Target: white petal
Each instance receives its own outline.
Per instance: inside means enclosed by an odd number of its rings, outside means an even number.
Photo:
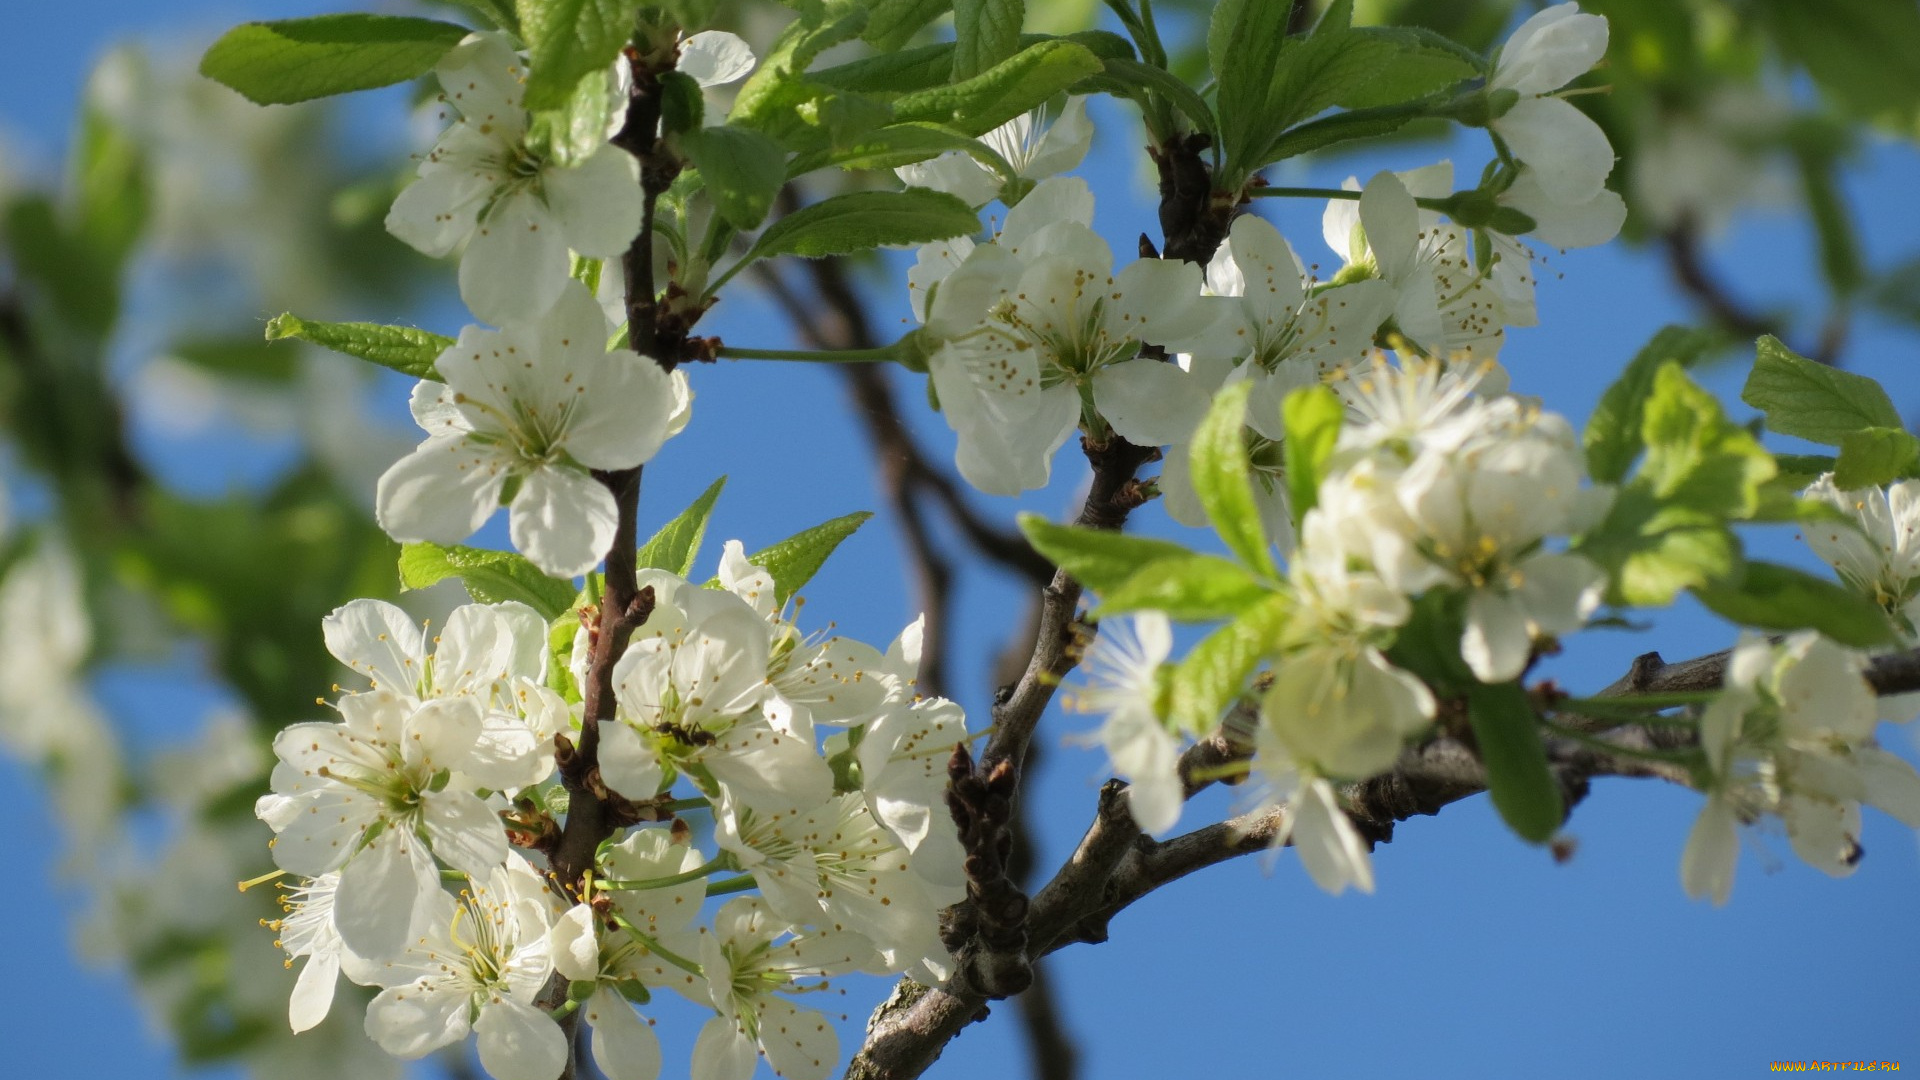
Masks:
[[[425,630],[397,606],[381,601],[361,598],[336,609],[323,619],[322,629],[326,647],[335,658],[371,680],[375,689],[386,689],[401,694],[411,694],[420,678],[425,648]]]
[[[755,1045],[731,1018],[714,1015],[702,1028],[692,1055],[690,1080],[750,1080],[757,1064]]]
[[[1528,236],[1552,247],[1566,249],[1595,246],[1611,241],[1619,232],[1624,223],[1627,211],[1623,199],[1613,191],[1603,188],[1590,199],[1579,203],[1565,203],[1549,199],[1532,168],[1523,168],[1512,186],[1500,196],[1500,202],[1519,210],[1534,219],[1536,227]]]
[[[490,123],[524,124],[524,115],[520,108],[526,71],[505,33],[482,32],[469,35],[437,61],[435,71],[449,102],[466,118],[478,125]]]
[[[573,168],[548,168],[542,174],[548,206],[568,246],[585,257],[610,258],[624,254],[639,231],[644,206],[637,161],[626,150],[605,144]]]
[[[449,167],[427,173],[401,191],[393,203],[385,220],[385,226],[389,233],[426,255],[436,258],[448,254],[476,228],[479,213],[496,189],[490,178],[467,169]]]
[[[657,794],[664,775],[656,756],[641,737],[625,724],[618,723],[601,726],[600,765],[604,782],[613,790],[630,799],[640,800],[650,798]]]
[[[671,433],[677,398],[674,380],[652,359],[623,349],[611,352],[580,381],[586,396],[567,429],[566,448],[575,459],[592,468],[609,469],[633,468],[651,459]]]
[[[1465,628],[1461,641],[1462,656],[1480,681],[1491,684],[1506,682],[1519,676],[1524,669],[1532,645],[1524,612],[1512,597],[1483,589],[1474,591],[1469,601]]]
[[[1490,85],[1495,89],[1510,89],[1524,95],[1544,94],[1558,89],[1592,68],[1604,56],[1608,42],[1608,23],[1602,16],[1580,13],[1578,3],[1562,3],[1537,12],[1516,29],[1501,50]]]
[[[596,1063],[609,1080],[656,1080],[662,1070],[662,1055],[659,1042],[650,1024],[640,1018],[626,999],[609,987],[601,986],[582,1006],[583,1015],[591,1027],[591,1049]]]
[[[1192,351],[1186,347],[1189,340],[1207,337],[1222,308],[1202,302],[1200,270],[1192,263],[1163,259],[1140,259],[1124,268],[1115,278],[1113,290],[1120,297],[1105,304],[1105,322],[1111,334],[1165,346],[1174,351]]]
[[[1138,446],[1162,446],[1190,440],[1209,407],[1210,397],[1199,382],[1174,364],[1138,358],[1102,369],[1095,375],[1093,388],[1096,406],[1117,433]]]
[[[541,1010],[508,997],[499,997],[482,1006],[474,1026],[481,1064],[495,1080],[555,1080],[565,1068],[568,1054],[568,1040],[556,1022]]]
[[[497,202],[478,226],[461,261],[458,278],[461,297],[474,314],[487,323],[501,327],[535,320],[547,312],[568,282],[569,258],[566,239],[554,216],[529,193],[520,193]]]
[[[418,983],[384,990],[368,1007],[365,1023],[366,1034],[386,1052],[402,1059],[416,1059],[465,1037],[470,1029],[467,1019],[468,1001],[464,992],[436,992],[425,990]]]
[[[1020,170],[1023,177],[1032,180],[1039,180],[1067,172],[1079,166],[1089,150],[1094,128],[1087,115],[1084,97],[1075,96],[1070,98],[1058,117],[1051,123],[1032,156]]]
[[[732,33],[718,30],[707,30],[688,36],[680,43],[680,57],[674,68],[694,79],[702,88],[726,84],[743,78],[752,71],[757,60],[751,48],[744,39]]]
[[[1558,636],[1577,630],[1600,604],[1607,582],[1606,573],[1583,556],[1568,554],[1539,554],[1526,559],[1518,568],[1524,581],[1516,592],[1530,621],[1544,634]]]
[[[899,179],[909,187],[921,187],[954,195],[976,209],[992,200],[1000,194],[1001,181],[994,173],[965,152],[950,151],[925,161],[907,164],[894,170]]]
[[[291,1030],[296,1033],[307,1031],[324,1021],[330,1010],[336,986],[340,963],[338,953],[324,952],[309,956],[299,975],[289,1000],[289,1019]]]
[[[545,466],[528,475],[510,506],[510,534],[513,544],[547,575],[571,579],[591,571],[603,558],[614,539],[617,523],[617,508],[612,494],[591,476],[576,469],[557,464]]]
[[[1062,222],[1073,222],[1090,227],[1093,216],[1094,200],[1086,181],[1077,177],[1055,177],[1038,184],[1009,212],[997,242],[999,246],[1019,255],[1025,242],[1044,227]]]
[[[343,942],[357,954],[371,959],[396,957],[407,944],[416,900],[423,887],[438,889],[437,873],[416,839],[391,826],[342,868],[334,909],[335,924]]]
[[[1535,171],[1542,190],[1549,200],[1563,204],[1582,204],[1597,197],[1614,166],[1615,154],[1603,130],[1591,119],[1570,103],[1558,98],[1531,98],[1522,100],[1492,125],[1516,158]]]
[[[1864,800],[1910,827],[1920,828],[1920,774],[1916,774],[1913,766],[1892,754],[1875,747],[1858,747],[1852,753],[1853,762],[1866,789]]]
[[[769,997],[762,1006],[759,1032],[761,1045],[774,1072],[785,1080],[825,1080],[839,1060],[838,1037],[824,1015],[811,1009],[800,1009],[784,998]]]
[[[1375,890],[1367,846],[1338,804],[1331,783],[1316,779],[1296,793],[1292,806],[1293,823],[1291,840],[1312,880],[1323,890],[1338,896],[1350,885],[1367,894]]]
[[[425,796],[422,809],[423,824],[434,853],[447,864],[471,876],[480,876],[505,863],[508,852],[504,826],[491,809],[472,792],[450,789]]]
[[[430,541],[443,544],[456,543],[472,535],[496,509],[508,464],[497,448],[483,445],[458,435],[432,437],[387,470],[376,486],[376,506],[379,523],[389,536],[402,541]]]
[[[1729,899],[1738,855],[1737,825],[1731,808],[1724,798],[1710,798],[1692,829],[1681,861],[1681,876],[1683,887],[1689,897],[1696,900],[1710,897],[1716,906],[1724,906]]]
[[[1397,285],[1411,273],[1419,244],[1419,208],[1401,180],[1391,172],[1382,171],[1369,180],[1359,201],[1358,215],[1382,276]]]

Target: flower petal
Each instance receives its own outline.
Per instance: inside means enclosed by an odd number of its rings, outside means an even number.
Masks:
[[[627,1000],[609,987],[601,986],[582,1006],[583,1015],[591,1027],[591,1049],[596,1063],[609,1080],[657,1080],[662,1068],[662,1055],[659,1042],[650,1024],[641,1019]]]
[[[1527,98],[1516,104],[1507,114],[1493,122],[1492,129],[1507,143],[1514,157],[1534,170],[1546,198],[1555,203],[1579,205],[1597,198],[1614,166],[1615,154],[1604,132],[1593,120],[1570,103],[1558,98]]]
[[[403,950],[409,937],[417,895],[426,889],[438,890],[438,875],[421,844],[398,827],[390,827],[364,849],[352,857],[342,869],[334,907],[335,926],[347,947],[367,959],[395,957]]]
[[[464,992],[433,992],[417,983],[386,989],[369,1004],[365,1022],[366,1034],[385,1051],[397,1057],[411,1060],[463,1039],[470,1029],[467,1019],[468,1002]]]
[[[481,444],[460,435],[431,437],[383,473],[376,487],[376,515],[383,530],[396,540],[456,543],[472,535],[496,510],[509,463],[497,448]]]
[[[625,253],[639,231],[644,205],[637,160],[623,149],[607,143],[572,168],[551,167],[541,172],[548,206],[568,246],[583,256],[608,259]]]
[[[555,1021],[542,1010],[502,995],[482,1005],[474,1025],[479,1056],[484,1069],[496,1080],[555,1080],[565,1069],[568,1053],[567,1038]]]
[[[479,224],[461,260],[458,289],[464,302],[482,320],[496,326],[530,322],[545,314],[569,282],[569,258],[566,239],[554,215],[530,194],[522,192],[499,200]]]
[[[514,546],[544,572],[555,577],[572,578],[586,573],[599,563],[613,542],[617,524],[617,509],[611,492],[585,472],[562,465],[547,465],[528,475],[510,507],[510,535]]]

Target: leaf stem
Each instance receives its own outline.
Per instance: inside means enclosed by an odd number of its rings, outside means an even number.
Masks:
[[[1251,197],[1319,198],[1332,200],[1359,201],[1364,192],[1357,190],[1311,187],[1265,186],[1251,189],[1246,194]],[[1415,201],[1421,208],[1441,212],[1449,210],[1448,199],[1416,197]]]
[[[723,346],[716,349],[715,355],[722,358],[740,360],[762,360],[825,363],[879,363],[897,360],[900,354],[896,345],[865,349],[827,350],[778,350]]]
[[[615,923],[638,943],[652,953],[690,974],[704,978],[704,972],[700,965],[665,948],[654,938],[639,929],[622,916],[615,914],[613,918]]]
[[[730,854],[722,853],[703,865],[681,873],[655,878],[621,880],[603,879],[597,882],[600,888],[611,890],[644,890],[666,888],[696,881],[719,872],[737,869],[737,865]]]
[[[710,897],[744,891],[755,886],[755,879],[750,875],[741,875],[736,877],[708,884],[706,888],[706,895]]]

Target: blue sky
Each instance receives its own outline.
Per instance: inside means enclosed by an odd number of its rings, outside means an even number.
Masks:
[[[1407,824],[1375,856],[1379,893],[1330,899],[1313,888],[1290,856],[1245,859],[1160,892],[1115,921],[1110,943],[1058,953],[1054,972],[1089,1077],[1403,1073],[1443,1078],[1547,1072],[1566,1077],[1751,1075],[1776,1058],[1920,1060],[1920,936],[1913,933],[1920,858],[1912,833],[1869,811],[1860,872],[1837,883],[1797,863],[1780,835],[1762,837],[1744,857],[1731,906],[1717,911],[1683,897],[1676,866],[1700,798],[1653,782],[1602,781],[1571,822],[1578,855],[1565,866],[1512,838],[1481,797]],[[722,471],[732,476],[709,538],[742,537],[750,550],[829,517],[881,504],[836,379],[810,366],[736,363],[695,369],[695,422],[647,471],[643,529],[675,513]],[[170,1076],[175,1070],[116,973],[75,966],[72,950],[78,892],[55,878],[57,832],[40,800],[24,796],[0,845],[15,874],[1,897],[0,1065],[8,1075]],[[1662,324],[1690,317],[1659,258],[1617,246],[1556,256],[1540,294],[1541,327],[1512,332],[1504,356],[1517,388],[1580,421],[1622,362]],[[0,71],[0,129],[28,161],[57,161],[87,65],[114,41],[190,42],[233,21],[327,10],[313,2],[75,0],[29,7],[12,61]],[[809,617],[882,644],[911,616],[890,525],[883,517],[854,539],[809,590]],[[1797,220],[1760,215],[1743,220],[1710,254],[1714,268],[1757,306],[1818,300],[1811,237]],[[1920,213],[1910,199],[1920,162],[1911,146],[1873,145],[1849,180],[1870,265],[1884,268],[1920,249]],[[1729,645],[1731,628],[1683,605],[1646,634],[1595,632],[1575,638],[1553,673],[1576,690],[1604,686],[1649,648],[1676,659]],[[1089,721],[1055,714],[1040,729],[1049,749],[1032,794],[1044,865],[1057,863],[1079,836],[1101,776],[1098,754],[1060,744]],[[954,685],[971,711],[985,709],[988,663],[1026,601],[1009,581],[978,570],[961,581]],[[1107,108],[1088,174],[1101,203],[1096,223],[1122,251],[1141,230],[1157,233],[1134,130]],[[111,709],[146,742],[185,740],[216,695],[201,682],[164,690],[121,678],[101,688]],[[1904,412],[1916,406],[1914,335],[1863,315],[1846,357],[1850,367],[1882,379]],[[950,1047],[932,1077],[1021,1074],[1025,1057],[1011,1007]],[[1308,167],[1280,183],[1327,186],[1386,167],[1409,168],[1450,153],[1464,178],[1484,159],[1484,142],[1466,136],[1444,147],[1419,145]],[[751,293],[723,303],[708,330],[742,346],[786,347],[770,308]],[[209,448],[152,445],[158,466],[203,491],[239,480]],[[1067,452],[1058,461],[1054,486],[1018,500],[979,500],[1004,521],[1018,508],[1064,514],[1085,472]],[[1309,262],[1330,259],[1319,241],[1319,204],[1262,205]],[[1761,557],[1812,564],[1787,530],[1774,530],[1751,543]],[[904,287],[874,279],[877,326],[907,318]],[[1744,418],[1737,358],[1702,376]],[[662,1018],[669,1073],[686,1061],[695,1027]],[[847,1003],[850,1039],[883,987],[856,983]],[[423,326],[453,334],[463,315],[443,302],[420,313]],[[926,413],[915,424],[942,455],[953,443],[941,419]],[[36,783],[13,762],[0,763],[4,790],[33,793]],[[1203,798],[1185,821],[1231,810],[1229,793]],[[1144,529],[1179,535],[1157,508],[1140,516]],[[1890,730],[1889,744],[1912,757],[1912,731]],[[919,401],[918,379],[901,380],[902,401]],[[395,383],[383,408],[396,412],[405,387]]]

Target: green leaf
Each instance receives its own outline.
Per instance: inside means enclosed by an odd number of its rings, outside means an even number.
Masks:
[[[834,519],[797,534],[749,556],[748,561],[764,568],[776,583],[776,604],[782,605],[812,578],[836,548],[872,516],[870,512],[861,511]]]
[[[582,78],[590,72],[609,67],[632,37],[638,0],[515,0],[529,56],[524,102],[531,111],[564,107]]]
[[[1347,109],[1363,109],[1397,105],[1433,94],[1480,74],[1480,62],[1468,51],[1433,31],[1418,27],[1365,27],[1352,32],[1368,41],[1368,48],[1379,53],[1382,60],[1372,77],[1359,79],[1337,92],[1333,104]]]
[[[1087,587],[1099,591],[1117,588],[1142,567],[1158,560],[1186,557],[1193,554],[1182,545],[1169,541],[1129,535],[1111,531],[1054,524],[1038,514],[1024,513],[1016,520],[1035,550]]]
[[[1291,512],[1296,529],[1308,511],[1316,505],[1318,489],[1326,462],[1333,450],[1345,417],[1345,406],[1333,391],[1323,385],[1292,390],[1284,399],[1282,408],[1285,436],[1286,474]]]
[[[1252,488],[1244,433],[1246,407],[1252,383],[1243,382],[1221,389],[1196,432],[1191,447],[1191,474],[1194,491],[1209,519],[1230,550],[1253,572],[1271,578],[1277,575]]]
[[[431,71],[442,56],[469,32],[464,26],[429,19],[369,14],[336,14],[308,18],[243,24],[227,32],[203,56],[199,72],[237,91],[257,104],[285,104],[400,83]]]
[[[575,167],[606,144],[606,133],[615,120],[614,111],[616,107],[611,90],[609,69],[593,70],[581,78],[563,107],[534,113],[529,142],[536,143],[543,138],[551,149],[554,162],[564,168]]]
[[[1791,455],[1775,454],[1775,461],[1778,472],[1777,480],[1784,482],[1793,489],[1803,488],[1826,473],[1835,471],[1838,463],[1835,457],[1820,455]]]
[[[1093,614],[1098,618],[1141,610],[1157,610],[1178,621],[1200,621],[1234,617],[1273,594],[1272,587],[1259,581],[1240,564],[1216,556],[1189,552],[1156,560],[1139,567],[1127,580],[1101,593],[1101,603]]]
[[[520,32],[519,19],[512,0],[447,0],[447,1],[476,12],[495,27],[518,36]]]
[[[1920,439],[1900,428],[1869,427],[1843,436],[1835,469],[1834,484],[1843,491],[1872,487],[1879,487],[1912,475],[1920,460]]]
[[[744,231],[756,228],[765,217],[786,177],[786,152],[780,144],[758,132],[729,124],[688,131],[679,137],[680,144],[699,171],[705,188],[724,220]]]
[[[1631,360],[1620,377],[1606,390],[1585,426],[1584,439],[1589,472],[1596,483],[1619,484],[1644,446],[1642,427],[1646,400],[1652,394],[1655,374],[1669,360],[1690,368],[1718,343],[1718,335],[1711,331],[1671,325],[1659,329],[1651,341]]]
[[[1114,57],[1103,60],[1105,78],[1124,87],[1157,93],[1186,115],[1196,131],[1212,133],[1217,130],[1218,124],[1206,100],[1183,80],[1162,68],[1123,57]]]
[[[1025,9],[1024,0],[953,0],[956,40],[952,77],[956,82],[970,79],[1010,57],[1017,50]]]
[[[77,234],[90,247],[104,268],[116,273],[123,264],[147,221],[150,193],[144,159],[136,142],[101,110],[90,106],[83,112],[75,150],[73,177]]]
[[[1256,143],[1268,142],[1294,118],[1275,118],[1266,114],[1268,86],[1274,81],[1282,52],[1287,46],[1286,31],[1292,5],[1264,0],[1229,0],[1216,6],[1209,26],[1208,45],[1210,64],[1217,86],[1215,109],[1221,135],[1221,144],[1229,162],[1248,175],[1254,167],[1250,159]]]
[[[1611,581],[1610,602],[1638,606],[1665,606],[1682,590],[1703,586],[1737,575],[1742,559],[1739,542],[1721,518],[1687,508],[1663,507],[1644,481],[1636,481],[1620,491],[1606,518],[1583,538],[1576,550],[1608,570]]]
[[[915,34],[953,7],[953,0],[873,0],[869,8],[869,17],[860,37],[882,54],[897,53]]]
[[[931,123],[912,123],[884,126],[865,133],[846,146],[799,156],[788,168],[789,175],[798,176],[831,164],[846,169],[890,169],[929,158],[948,151],[960,151],[968,154],[1000,176],[1013,175],[1012,167],[994,150],[979,140]]]
[[[440,381],[433,364],[440,354],[455,344],[455,340],[415,328],[367,323],[327,323],[304,320],[290,313],[284,313],[269,321],[266,330],[266,341],[294,338],[375,363],[417,378]]]
[[[1412,107],[1388,107],[1376,110],[1355,110],[1337,113],[1301,124],[1285,131],[1264,155],[1274,162],[1317,151],[1344,142],[1360,139],[1377,138],[1397,131],[1410,121],[1424,113],[1423,109]]]
[[[1847,434],[1869,427],[1902,428],[1901,418],[1883,389],[1873,379],[1820,364],[1793,353],[1771,334],[1759,339],[1755,365],[1742,391],[1741,400],[1765,412],[1769,429],[1829,446],[1839,446]]]
[[[481,603],[523,602],[551,621],[571,608],[577,593],[573,583],[544,575],[532,562],[517,553],[473,548],[459,545],[445,546],[425,542],[403,544],[398,567],[403,589],[422,589],[450,577],[459,577],[474,600]]]
[[[855,253],[890,244],[918,244],[969,234],[979,230],[979,221],[971,207],[953,195],[922,188],[910,188],[902,192],[858,191],[830,197],[780,218],[765,230],[742,261],[789,254],[812,258]]]
[[[1559,828],[1566,814],[1561,788],[1549,768],[1536,717],[1525,690],[1516,681],[1492,686],[1479,685],[1468,689],[1468,718],[1488,775],[1488,785],[1494,805],[1508,825],[1525,840],[1546,844]]]
[[[1640,473],[1660,500],[1724,519],[1749,517],[1757,505],[1759,487],[1777,472],[1771,458],[1749,431],[1727,419],[1714,396],[1690,381],[1678,363],[1667,361],[1654,372],[1653,388],[1644,405],[1642,436],[1648,450]]]
[[[970,135],[981,135],[1034,108],[1079,81],[1103,71],[1103,60],[1087,47],[1071,41],[1056,39],[1035,43],[972,79],[901,96],[892,103],[897,121],[928,121],[948,126]]]
[[[663,569],[684,578],[691,574],[713,508],[726,482],[723,475],[689,506],[655,533],[640,549],[637,563],[638,567]]]
[[[816,102],[829,93],[805,72],[821,51],[856,37],[866,25],[867,13],[859,8],[834,12],[816,7],[788,25],[779,35],[737,93],[730,115],[730,122],[755,127],[787,142],[778,132],[797,122],[791,114],[803,103]]]
[[[1175,667],[1169,683],[1168,696],[1170,717],[1184,729],[1202,738],[1216,729],[1225,710],[1239,696],[1261,659],[1273,651],[1292,609],[1290,596],[1271,592],[1265,599],[1201,640]]]
[[[1748,562],[1737,582],[1724,582],[1694,589],[1696,596],[1711,610],[1738,624],[1769,630],[1788,631],[1811,628],[1842,644],[1863,649],[1896,643],[1897,635],[1882,609],[1869,597],[1836,583],[1784,566],[1763,562]]]

